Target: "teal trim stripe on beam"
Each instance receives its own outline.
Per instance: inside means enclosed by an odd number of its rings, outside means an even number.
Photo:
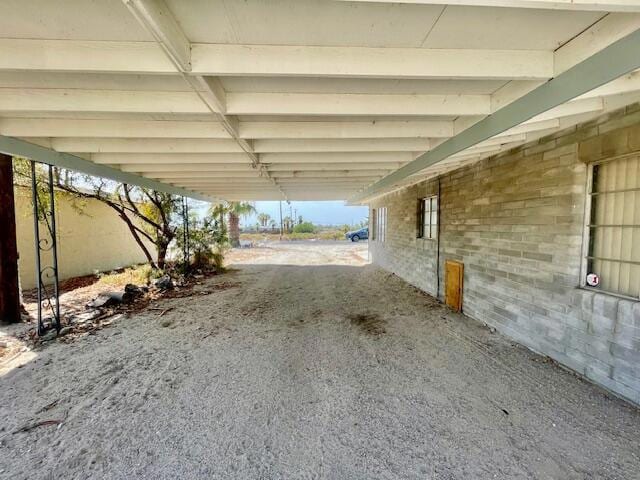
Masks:
[[[390,174],[351,198],[349,203],[357,203],[374,196],[386,188],[392,187],[398,182],[451,156],[520,124],[538,115],[607,83],[640,67],[640,29],[617,41],[520,98],[492,114],[460,133]]]
[[[158,191],[187,197],[208,202],[212,202],[212,198],[189,190],[167,184],[131,173],[125,172],[103,165],[94,163],[71,154],[59,152],[12,137],[0,135],[0,152],[8,155],[25,157],[35,161],[80,172],[87,174]]]

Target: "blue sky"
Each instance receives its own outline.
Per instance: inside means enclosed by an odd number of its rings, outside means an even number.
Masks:
[[[295,201],[290,204],[282,202],[283,217],[290,216],[290,209],[294,216],[302,215],[304,220],[310,221],[319,225],[338,225],[347,224],[351,225],[356,224],[366,219],[368,215],[368,207],[364,206],[348,206],[342,201]],[[260,213],[267,213],[279,223],[279,202],[275,201],[259,201],[255,203],[256,210]],[[253,216],[242,220],[242,225],[252,225],[256,223],[256,218]]]

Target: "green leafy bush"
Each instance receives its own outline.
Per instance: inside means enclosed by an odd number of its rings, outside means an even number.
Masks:
[[[315,229],[314,225],[310,222],[303,222],[299,224],[298,224],[293,228],[293,232],[296,233],[314,233]]]

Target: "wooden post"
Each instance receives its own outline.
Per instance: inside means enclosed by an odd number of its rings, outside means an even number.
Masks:
[[[12,157],[4,154],[0,153],[0,322],[12,323],[20,321],[20,298],[18,276],[18,260],[15,217],[15,209],[12,164]]]

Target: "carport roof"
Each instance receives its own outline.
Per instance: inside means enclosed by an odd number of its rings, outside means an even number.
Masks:
[[[406,184],[428,178],[519,145],[640,99],[640,35],[640,1],[622,0],[407,0],[403,1],[251,0],[236,2],[197,0],[65,0],[6,0],[0,3],[0,151],[128,182],[201,198],[236,200],[280,200],[367,199]]]

